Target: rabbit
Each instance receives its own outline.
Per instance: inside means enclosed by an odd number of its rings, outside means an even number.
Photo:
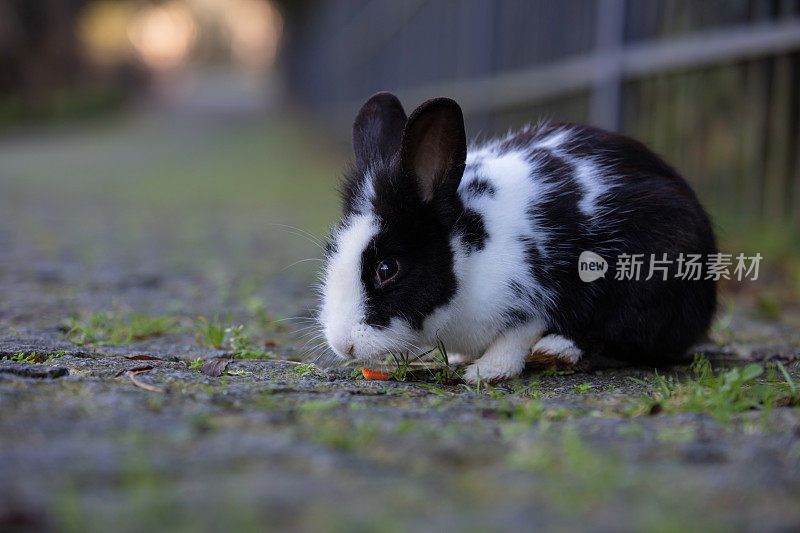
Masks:
[[[543,122],[468,149],[461,107],[453,99],[437,98],[424,102],[407,118],[399,99],[386,91],[372,96],[359,111],[353,125],[354,162],[342,185],[343,218],[329,235],[321,277],[319,319],[328,345],[340,358],[364,360],[396,352],[425,350],[440,341],[469,365],[463,374],[466,383],[491,382],[519,376],[533,351],[588,369],[624,365],[662,365],[677,361],[706,333],[716,307],[716,284],[704,265],[698,278],[680,278],[678,255],[716,253],[716,244],[710,220],[690,187],[679,174],[637,140],[589,126]],[[638,280],[613,275],[626,253],[672,259],[673,263],[646,280],[646,266]],[[579,277],[579,259],[585,251],[607,263],[607,271],[590,282]]]

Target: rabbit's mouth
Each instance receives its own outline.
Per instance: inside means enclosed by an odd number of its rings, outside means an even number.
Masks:
[[[407,354],[411,355],[421,353],[423,345],[419,337],[406,321],[396,318],[387,326],[374,326],[362,321],[349,325],[343,324],[339,327],[334,327],[338,324],[332,323],[325,329],[325,337],[329,346],[342,360],[374,360],[384,358],[392,354]]]

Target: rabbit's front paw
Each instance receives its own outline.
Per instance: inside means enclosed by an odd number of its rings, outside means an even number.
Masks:
[[[467,368],[463,379],[468,383],[477,384],[481,381],[492,382],[515,377],[521,373],[524,368],[527,355],[534,344],[541,339],[542,325],[536,322],[531,322],[504,332],[489,346],[484,355]]]
[[[463,365],[469,364],[477,358],[475,357],[457,353],[448,353],[448,358],[447,360],[448,364]]]
[[[464,382],[475,385],[482,381],[489,383],[511,378],[516,376],[524,369],[524,358],[521,365],[513,361],[492,360],[488,361],[483,357],[465,369]]]

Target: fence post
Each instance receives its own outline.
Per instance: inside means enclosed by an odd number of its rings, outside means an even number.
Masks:
[[[594,125],[614,131],[619,130],[622,84],[622,77],[621,66],[624,40],[626,9],[626,0],[598,0],[595,30],[595,56],[591,100],[591,114],[590,121]]]

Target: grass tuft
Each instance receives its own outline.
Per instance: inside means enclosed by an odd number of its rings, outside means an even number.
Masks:
[[[70,318],[66,335],[70,341],[78,345],[95,344],[125,344],[164,334],[175,330],[177,324],[174,318],[166,316],[151,316],[137,313],[124,315],[116,311],[107,311],[105,312],[93,313],[84,317],[74,315]]]
[[[254,347],[249,337],[245,334],[243,325],[232,327],[226,329],[231,350],[231,354],[234,358],[241,359],[269,359],[274,357],[274,353],[265,349]]]
[[[323,369],[318,368],[316,364],[312,363],[305,363],[303,364],[298,364],[294,370],[297,375],[303,377],[312,376],[327,377],[327,373],[322,370]]]
[[[204,317],[199,317],[193,322],[197,339],[201,345],[218,349],[222,349],[226,336],[231,324],[232,314],[229,310],[226,321],[221,321],[218,312],[215,311],[213,319],[209,320]]]
[[[2,357],[0,361],[12,361],[33,364],[40,364],[50,360],[58,358],[65,354],[60,350],[55,353],[44,355],[46,354],[39,354],[35,351],[27,352],[21,351],[14,355],[9,356],[7,355]]]
[[[630,378],[650,391],[650,401],[643,406],[645,412],[698,412],[708,414],[721,421],[728,421],[734,414],[755,409],[769,410],[779,405],[796,404],[800,399],[800,391],[782,364],[778,363],[777,368],[781,371],[782,379],[778,379],[774,366],[767,374],[766,379],[758,380],[765,372],[761,365],[751,364],[744,367],[734,367],[716,374],[709,361],[701,356],[697,356],[691,366],[689,379],[681,380],[674,376],[665,377],[657,373],[652,381],[646,381]]]
[[[428,358],[430,363],[427,367],[431,374],[434,383],[446,385],[458,380],[462,377],[462,369],[457,369],[450,365],[447,349],[442,341],[437,338],[437,342],[435,347],[418,355],[412,355],[408,352],[397,353],[393,352],[389,353],[390,363],[394,363],[394,369],[389,372],[390,379],[397,381],[406,381],[410,378],[409,373],[415,364],[419,363]]]

